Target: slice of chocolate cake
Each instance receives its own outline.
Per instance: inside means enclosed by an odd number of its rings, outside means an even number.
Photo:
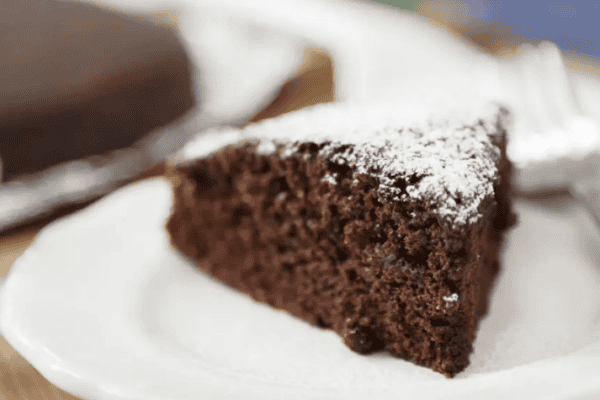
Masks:
[[[387,108],[354,108],[335,104],[308,109],[241,129],[208,133],[186,147],[169,171],[174,187],[174,209],[167,225],[173,246],[209,274],[258,300],[319,326],[335,330],[353,351],[367,353],[382,350],[451,377],[467,367],[479,320],[486,314],[491,287],[499,268],[498,260],[503,232],[515,222],[510,203],[510,164],[506,157],[505,110],[494,105],[474,114],[437,119],[422,111]]]

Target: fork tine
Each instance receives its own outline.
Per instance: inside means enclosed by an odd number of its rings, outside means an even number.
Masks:
[[[538,47],[540,56],[542,60],[543,70],[545,77],[545,85],[548,91],[548,102],[552,113],[556,116],[561,128],[568,129],[568,122],[570,119],[582,116],[576,100],[572,84],[569,77],[565,61],[559,48],[551,42],[542,42]]]
[[[546,100],[544,80],[540,73],[543,69],[542,60],[538,51],[532,44],[525,44],[520,47],[517,62],[518,70],[521,75],[519,76],[520,94],[527,104],[527,108],[532,125],[531,128],[535,133],[543,135],[551,129],[553,121],[549,121],[549,115]]]

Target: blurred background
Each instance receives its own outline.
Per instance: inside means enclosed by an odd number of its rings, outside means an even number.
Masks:
[[[299,33],[311,31],[311,20],[307,18],[305,29],[299,25],[294,32],[278,33],[276,22],[262,30],[260,15],[254,18],[249,42],[236,42],[237,38],[247,36],[248,29],[232,23],[217,4],[191,7],[198,17],[205,11],[214,23],[205,25],[185,17],[186,3],[119,1],[98,1],[102,9],[120,9],[142,24],[136,28],[161,27],[160,37],[173,36],[172,46],[178,39],[189,55],[191,62],[200,65],[199,71],[188,70],[186,102],[171,114],[132,135],[128,143],[103,142],[101,135],[93,150],[34,167],[11,165],[0,190],[0,275],[7,275],[13,261],[30,245],[38,231],[53,220],[71,214],[126,183],[161,175],[164,170],[164,160],[199,130],[224,123],[238,125],[259,121],[309,106],[333,101],[344,95],[336,70],[346,48],[327,47],[337,39],[334,33],[323,31],[323,47],[318,44],[319,36],[307,37]],[[512,58],[524,43],[552,42],[564,52],[564,62],[572,70],[594,76],[600,76],[597,66],[600,55],[598,22],[600,18],[600,1],[569,1],[467,0],[461,1],[439,0],[382,0],[378,3],[405,10],[419,20],[448,32],[454,39],[439,36],[440,40],[459,43],[456,52],[472,47],[497,59]],[[50,384],[4,341],[0,338],[0,393],[9,399],[69,399],[73,397]],[[227,77],[242,94],[219,93],[221,86],[203,80],[205,76],[223,76],[231,66],[244,61],[244,74],[233,71]],[[416,47],[422,46],[415,35],[428,28],[410,18],[406,19],[406,26],[395,27],[398,36],[389,40],[414,42]],[[9,45],[9,24],[6,9],[12,2],[0,3],[0,13],[6,16],[0,20],[0,51],[13,51],[15,46]],[[65,10],[64,18],[71,27],[78,27],[79,53],[86,53],[86,30],[76,18],[71,21]],[[254,90],[257,85],[264,89],[250,104],[241,104],[236,108],[239,98],[249,98],[241,89]],[[34,28],[27,25],[27,18],[44,18],[38,14],[16,13],[9,18],[21,15],[24,23],[14,32],[33,32]],[[18,159],[19,153],[8,154],[12,146],[6,143],[0,152],[3,161]],[[140,98],[138,106],[144,107],[144,97],[152,94],[135,89],[129,98]],[[427,60],[428,47],[410,55],[413,63],[418,64],[420,54]],[[110,87],[115,93],[131,84],[127,79],[120,81]],[[0,62],[16,70],[14,60],[4,56]],[[335,10],[336,1],[323,0],[327,10]],[[223,104],[230,104],[233,111],[227,113],[218,108]],[[106,115],[119,116],[120,110],[115,108]],[[33,45],[33,37],[25,37],[24,44]],[[431,34],[432,40],[438,40],[437,31]],[[441,68],[445,59],[440,53]],[[0,86],[0,93],[9,91]],[[403,32],[411,36],[403,39]],[[19,105],[21,112],[29,112]],[[290,2],[281,2],[293,8]]]
[[[597,43],[598,39],[598,30],[594,27],[600,16],[600,3],[593,0],[551,1],[487,0],[382,0],[378,2],[402,8],[414,10],[446,24],[462,29],[470,30],[473,35],[482,37],[494,32],[499,35],[503,31],[531,41],[548,40],[556,44],[563,50],[581,52],[595,56],[600,55]],[[501,37],[495,40],[502,41]]]

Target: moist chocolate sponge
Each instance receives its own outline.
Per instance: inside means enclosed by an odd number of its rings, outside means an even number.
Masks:
[[[209,274],[258,301],[268,304],[318,326],[336,331],[350,349],[363,354],[382,350],[451,377],[467,367],[479,320],[485,315],[493,282],[499,270],[498,259],[503,232],[514,223],[509,196],[510,165],[505,154],[505,137],[500,111],[486,128],[492,130],[466,128],[467,132],[486,131],[482,136],[473,136],[487,143],[478,156],[490,162],[489,191],[477,200],[464,198],[465,191],[446,190],[454,200],[454,213],[449,213],[435,196],[440,191],[423,189],[432,170],[419,168],[424,173],[400,171],[393,177],[382,174],[381,164],[371,160],[369,169],[357,161],[371,151],[349,139],[311,140],[289,142],[273,141],[275,148],[268,151],[255,140],[242,140],[201,157],[171,166],[169,174],[174,186],[174,210],[166,226],[173,246]],[[466,183],[481,184],[486,174],[480,170],[473,173],[481,180]],[[407,163],[414,163],[404,147],[403,157]],[[446,142],[452,141],[453,129],[448,128]],[[395,129],[395,135],[402,135],[403,129]]]

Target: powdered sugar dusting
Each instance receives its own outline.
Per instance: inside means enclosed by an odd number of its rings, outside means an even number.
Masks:
[[[506,112],[499,106],[489,105],[475,109],[443,109],[434,111],[426,107],[390,105],[354,106],[334,104],[314,107],[239,129],[213,131],[201,136],[183,149],[180,159],[187,160],[207,156],[223,147],[240,142],[256,141],[258,152],[266,154],[279,150],[284,158],[293,155],[301,143],[312,142],[320,146],[319,155],[333,162],[353,167],[355,173],[373,176],[379,180],[378,194],[381,202],[423,200],[430,204],[433,211],[457,225],[476,222],[481,216],[477,211],[482,200],[493,193],[493,185],[499,178],[497,166],[501,153],[497,145],[506,120]]]
[[[457,302],[459,299],[459,295],[456,293],[454,293],[449,296],[443,296],[442,300],[443,299],[446,302]]]

